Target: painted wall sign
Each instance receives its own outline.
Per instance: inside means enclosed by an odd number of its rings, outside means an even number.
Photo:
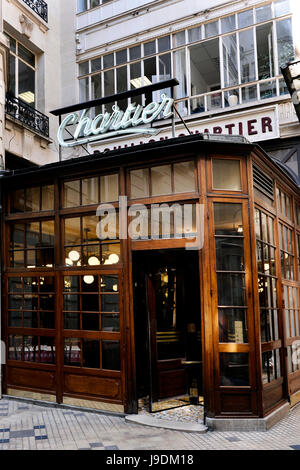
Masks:
[[[160,132],[160,128],[144,127],[138,127],[141,125],[145,126],[153,122],[161,113],[164,119],[170,118],[173,114],[172,107],[173,109],[174,100],[163,93],[161,103],[153,102],[144,107],[133,103],[128,106],[125,112],[120,110],[118,106],[114,104],[112,113],[99,114],[93,119],[88,116],[88,111],[86,108],[79,117],[76,113],[69,114],[62,122],[58,131],[58,141],[61,146],[66,147],[72,147],[126,134],[139,134],[155,136]],[[72,125],[76,125],[75,131],[72,140],[65,140],[63,135],[66,127]]]
[[[185,118],[188,126],[192,134],[206,133],[220,135],[242,135],[251,142],[258,142],[266,140],[280,138],[278,108],[277,104],[266,107],[253,109],[210,118],[206,119],[199,119],[188,122],[186,116]],[[140,136],[133,136],[129,139],[119,138],[109,142],[94,144],[92,146],[94,150],[104,151],[109,150],[116,150],[121,148],[144,144],[158,140],[163,140],[172,138],[172,131],[170,127],[163,128],[158,136],[152,136],[150,140],[144,139],[143,141]],[[177,123],[176,128],[176,137],[184,136],[188,134],[183,125]]]

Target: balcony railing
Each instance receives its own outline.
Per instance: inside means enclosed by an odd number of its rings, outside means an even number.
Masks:
[[[49,136],[49,118],[29,105],[23,101],[11,95],[7,94],[6,99],[5,110],[6,114],[19,121],[33,130],[39,133],[48,138]]]
[[[48,6],[46,2],[42,0],[22,0],[36,13],[46,22],[48,22]]]

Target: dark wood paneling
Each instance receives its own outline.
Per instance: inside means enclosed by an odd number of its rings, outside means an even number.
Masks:
[[[221,409],[222,413],[251,413],[253,412],[251,404],[251,393],[246,394],[228,393],[222,393],[221,391],[220,396]]]
[[[108,398],[121,400],[122,394],[121,380],[113,378],[104,378],[88,376],[77,375],[71,374],[65,374],[64,379],[64,389],[66,393],[75,393],[94,396],[102,397],[108,399]]]
[[[283,381],[281,380],[277,382],[276,382],[270,386],[265,387],[263,391],[263,408],[264,412],[265,412],[276,406],[284,397],[283,385]]]
[[[7,386],[23,386],[26,388],[34,388],[48,390],[55,390],[56,386],[55,375],[55,371],[48,372],[39,370],[25,369],[9,367],[7,370]]]

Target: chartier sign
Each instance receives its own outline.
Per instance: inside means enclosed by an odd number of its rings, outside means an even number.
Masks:
[[[154,136],[160,132],[160,129],[146,126],[152,123],[160,116],[160,118],[167,119],[173,116],[173,110],[174,100],[165,94],[161,94],[162,103],[152,102],[146,106],[136,105],[136,103],[131,103],[124,112],[118,106],[114,104],[112,113],[107,112],[103,114],[99,114],[93,119],[88,116],[89,109],[84,109],[80,117],[77,113],[70,113],[62,122],[59,127],[58,134],[58,142],[63,147],[72,147],[90,143],[104,139],[121,136],[125,134],[140,134]],[[64,132],[67,126],[75,126],[76,126],[72,139],[64,140]]]

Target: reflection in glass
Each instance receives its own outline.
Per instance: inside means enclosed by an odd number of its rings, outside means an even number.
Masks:
[[[163,165],[158,167],[152,167],[151,170],[152,192],[152,196],[168,194],[172,194],[171,179],[171,165]]]
[[[40,362],[43,363],[51,364],[55,364],[55,338],[51,337],[40,337]]]
[[[82,347],[83,345],[82,353],[82,357],[83,367],[90,368],[95,368],[99,369],[100,367],[100,341],[87,339],[84,338],[82,341]]]
[[[120,308],[119,307],[119,295],[107,294],[101,296],[101,311],[104,312],[119,312]]]
[[[103,369],[114,370],[120,370],[120,342],[118,341],[109,341],[103,340],[102,343],[102,367]]]
[[[249,386],[249,362],[248,353],[220,353],[220,386]]]
[[[219,273],[217,274],[218,284],[218,305],[223,306],[242,306],[246,305],[245,286],[245,278],[244,274]]]
[[[238,83],[238,60],[237,41],[236,34],[231,34],[233,35],[226,36],[222,39],[223,43],[223,52],[224,74],[224,86],[227,87],[235,85]]]
[[[219,309],[219,341],[222,343],[247,343],[248,341],[247,313],[247,309]]]
[[[194,192],[196,188],[195,187],[195,177],[194,172],[195,166],[193,161],[189,162],[183,162],[174,164],[174,193]]]
[[[216,243],[216,267],[218,271],[244,271],[244,242],[243,238],[232,237],[228,238],[222,238],[216,237],[215,241]]]
[[[219,189],[237,191],[241,191],[241,182],[240,161],[238,160],[212,159],[213,167],[213,189]]]
[[[64,341],[64,364],[67,365],[76,366],[80,366],[81,364],[81,340],[77,338],[65,338]]]
[[[111,315],[107,314],[103,315],[102,316],[102,331],[119,332],[120,330],[120,318],[118,314]]]
[[[261,26],[256,27],[257,54],[258,68],[258,79],[261,80],[274,76],[273,44],[272,33],[273,27],[273,23],[268,23]]]
[[[243,230],[242,215],[242,208],[241,204],[233,203],[214,203],[214,211],[215,233],[217,235],[242,235]]]
[[[149,197],[149,169],[147,168],[145,169],[134,170],[130,172],[131,195],[131,199]]]
[[[241,74],[241,82],[245,83],[256,80],[255,60],[254,47],[254,42],[253,29],[243,31],[239,33],[240,62]]]

